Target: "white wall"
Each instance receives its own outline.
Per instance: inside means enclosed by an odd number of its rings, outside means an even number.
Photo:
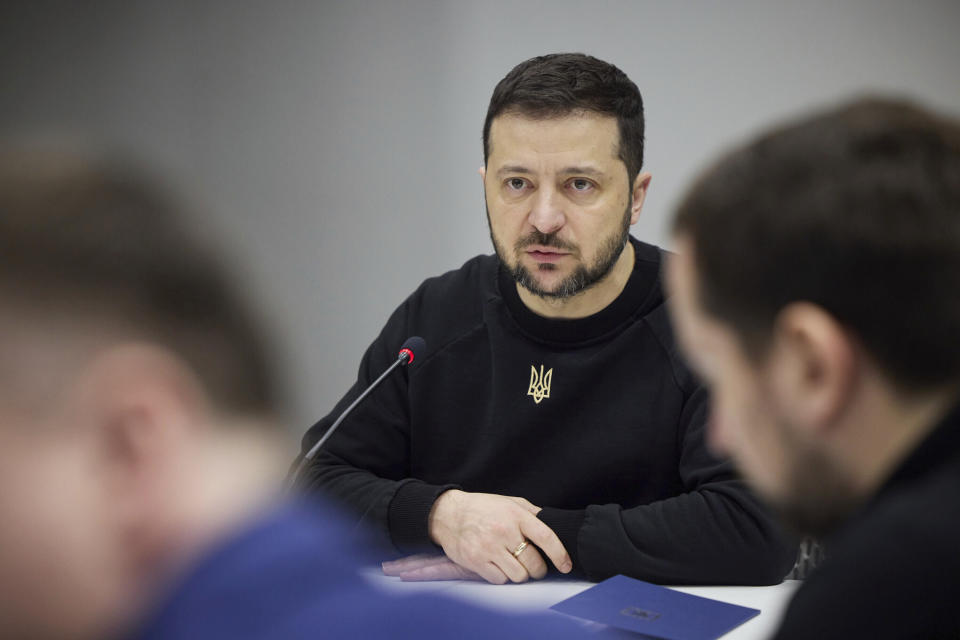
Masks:
[[[618,64],[639,86],[646,101],[648,169],[655,175],[644,213],[634,232],[643,239],[667,245],[667,215],[696,171],[721,149],[771,121],[866,90],[905,93],[947,111],[960,112],[960,3],[949,1],[662,2],[585,0],[450,2],[381,0],[365,2],[169,2],[3,3],[0,16],[0,134],[55,130],[80,132],[133,152],[201,201],[210,216],[197,222],[219,234],[241,263],[249,289],[260,298],[279,340],[289,380],[296,433],[326,411],[352,381],[359,357],[391,311],[423,278],[455,267],[477,252],[490,252],[477,169],[482,162],[481,125],[492,87],[513,65],[533,55],[556,51],[584,51]]]

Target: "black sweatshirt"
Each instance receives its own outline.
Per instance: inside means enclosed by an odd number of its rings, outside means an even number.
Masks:
[[[802,585],[787,610],[776,640],[849,638],[894,639],[960,638],[960,403],[907,458],[859,512],[826,542],[827,558]]]
[[[437,495],[450,488],[523,497],[543,508],[538,517],[554,530],[573,559],[575,574],[597,581],[619,573],[663,584],[769,584],[779,582],[792,566],[797,548],[784,540],[771,518],[725,462],[711,456],[705,446],[706,395],[679,358],[668,319],[660,278],[662,256],[659,248],[632,239],[636,264],[623,292],[601,312],[579,320],[547,319],[528,310],[495,256],[478,256],[456,270],[424,282],[394,313],[362,359],[357,382],[330,414],[309,430],[302,444],[307,451],[342,410],[393,361],[406,337],[419,334],[427,343],[426,354],[388,380],[339,428],[304,474],[307,486],[345,503],[403,554],[431,547],[426,522]]]

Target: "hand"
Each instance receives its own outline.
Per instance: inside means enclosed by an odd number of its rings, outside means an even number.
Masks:
[[[469,580],[480,581],[484,580],[481,576],[458,565],[442,554],[421,554],[409,556],[393,561],[382,562],[383,573],[388,576],[398,577],[403,581],[411,582],[416,581]]]
[[[523,582],[530,578],[539,579],[546,575],[547,567],[537,548],[541,550],[563,574],[573,569],[571,559],[556,534],[535,516],[541,509],[523,498],[449,490],[443,493],[435,502],[429,517],[429,533],[434,542],[442,547],[447,557],[461,567],[492,583],[502,584],[508,581]],[[529,545],[516,557],[512,554],[525,540]]]

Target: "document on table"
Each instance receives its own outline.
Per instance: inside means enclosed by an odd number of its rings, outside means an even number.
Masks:
[[[683,593],[649,583],[617,575],[554,605],[550,609],[569,615],[658,638],[670,640],[703,640],[717,638],[759,614],[759,610]]]

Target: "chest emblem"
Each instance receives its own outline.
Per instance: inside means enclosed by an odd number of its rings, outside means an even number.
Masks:
[[[527,395],[533,397],[535,403],[538,404],[544,399],[550,397],[551,386],[553,370],[552,368],[544,372],[544,365],[541,365],[538,372],[535,366],[531,366],[531,373],[529,386]]]

